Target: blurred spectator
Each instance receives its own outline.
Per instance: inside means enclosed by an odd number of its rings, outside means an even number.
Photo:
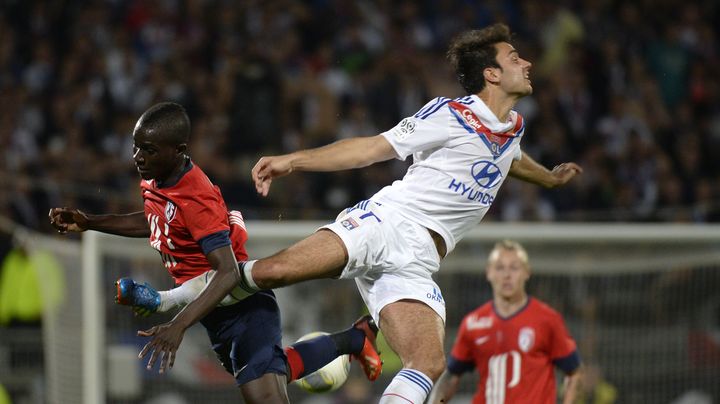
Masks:
[[[713,399],[711,395],[701,390],[693,389],[685,392],[675,399],[670,402],[670,404],[713,404]]]
[[[9,395],[1,383],[0,385],[0,404],[11,404],[10,397]]]
[[[39,325],[42,314],[42,298],[37,270],[34,266],[26,250],[22,248],[15,248],[4,257],[0,266],[0,326],[6,326],[10,324],[22,324]]]
[[[617,390],[614,386],[604,379],[601,368],[595,364],[585,364],[581,375],[580,390],[576,404],[612,404],[618,401],[618,394]]]
[[[462,30],[504,20],[517,33],[516,47],[537,62],[531,74],[536,95],[519,104],[530,130],[522,145],[548,166],[569,159],[582,162],[586,175],[569,189],[550,195],[510,192],[500,216],[503,220],[640,220],[714,222],[719,220],[720,163],[714,156],[720,153],[720,80],[714,73],[720,65],[720,3],[699,1],[617,2],[589,0],[546,3],[529,0],[470,2],[460,0],[387,2],[378,0],[301,2],[291,0],[226,2],[188,0],[107,2],[102,0],[54,2],[32,1],[0,2],[0,147],[0,177],[8,194],[3,210],[14,220],[36,228],[45,224],[33,218],[43,214],[50,200],[73,200],[89,210],[107,210],[107,204],[131,205],[136,198],[130,191],[138,179],[130,163],[132,116],[160,99],[184,103],[194,121],[194,157],[219,181],[231,206],[242,208],[250,218],[333,218],[336,208],[368,195],[387,179],[397,176],[397,161],[380,169],[351,173],[305,175],[282,185],[270,199],[256,197],[248,173],[258,155],[308,147],[349,136],[377,134],[418,109],[421,101],[442,94],[464,95],[442,61],[448,40]]]
[[[512,183],[512,185],[505,194],[505,197],[512,195],[517,196],[513,198],[507,198],[508,202],[502,205],[502,209],[501,220],[509,222],[527,221],[548,222],[552,222],[556,217],[554,208],[550,202],[542,196],[538,187],[532,186],[528,187],[526,184]]]

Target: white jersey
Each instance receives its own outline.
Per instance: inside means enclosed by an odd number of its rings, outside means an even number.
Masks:
[[[407,218],[440,234],[445,241],[448,254],[468,231],[482,219],[493,202],[501,185],[508,175],[512,162],[521,158],[520,140],[524,132],[524,122],[520,114],[512,110],[507,122],[500,122],[479,97],[473,95],[453,100],[442,97],[432,100],[413,116],[403,119],[397,126],[382,134],[390,143],[401,160],[412,154],[413,162],[403,179],[383,188],[370,199],[394,207]]]

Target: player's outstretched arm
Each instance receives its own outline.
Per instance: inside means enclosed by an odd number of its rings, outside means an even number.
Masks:
[[[262,157],[252,169],[252,178],[255,184],[257,192],[264,196],[268,194],[272,179],[284,176],[294,171],[313,171],[318,172],[337,171],[364,167],[382,161],[388,160],[396,157],[396,153],[388,141],[381,135],[366,137],[358,137],[342,140],[317,148],[303,150],[284,155]]]
[[[220,303],[240,281],[238,267],[231,245],[212,250],[207,256],[212,268],[217,271],[210,282],[198,297],[175,316],[170,322],[155,326],[148,330],[138,332],[139,336],[151,337],[150,341],[145,345],[138,357],[143,358],[150,353],[147,369],[151,369],[159,357],[161,361],[159,369],[160,374],[173,367],[176,353],[182,341],[185,330],[201,319]]]
[[[142,211],[126,214],[100,214],[98,215],[88,214],[78,209],[68,208],[51,208],[48,215],[51,224],[59,233],[64,234],[68,232],[82,232],[88,230],[93,230],[111,234],[129,237],[149,237],[150,233],[149,227]]]
[[[534,160],[524,152],[521,159],[513,161],[509,172],[510,176],[547,188],[554,188],[565,184],[577,175],[582,173],[582,168],[575,163],[571,162],[563,163],[556,166],[551,170],[549,170]]]
[[[430,404],[435,404],[448,403],[457,391],[460,381],[460,375],[456,375],[451,373],[446,369],[436,383],[427,402]]]

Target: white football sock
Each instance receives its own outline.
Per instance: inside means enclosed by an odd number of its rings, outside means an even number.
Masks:
[[[255,282],[252,276],[252,269],[257,260],[250,260],[238,265],[241,272],[241,282],[240,280],[241,287],[246,286],[242,289],[250,289],[254,291],[258,291],[261,290]]]
[[[423,404],[433,387],[433,381],[421,372],[413,369],[404,368],[395,376],[384,392],[378,404]]]
[[[211,270],[187,281],[175,288],[165,291],[159,291],[161,302],[157,312],[165,312],[176,307],[182,307],[192,302],[200,294],[215,275],[217,271]],[[224,297],[218,306],[225,306],[233,304],[253,294],[247,291],[239,286],[232,290],[230,294]]]
[[[166,312],[176,307],[181,307],[186,305],[194,299],[195,295],[191,288],[181,286],[176,288],[165,291],[157,291],[160,295],[160,304],[156,312]]]
[[[181,307],[187,305],[197,297],[206,285],[206,272],[193,278],[185,282],[181,285],[175,288],[165,291],[158,291],[161,298],[161,302],[157,312],[164,312],[176,307]]]

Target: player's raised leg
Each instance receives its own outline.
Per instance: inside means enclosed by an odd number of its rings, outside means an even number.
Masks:
[[[255,290],[270,289],[312,279],[338,277],[347,261],[347,252],[341,239],[335,234],[326,230],[320,230],[311,236],[272,256],[261,260],[240,263],[245,281],[221,301],[220,305],[231,304],[248,296]],[[209,271],[184,283],[176,288],[164,291],[157,291],[147,283],[141,285],[126,277],[117,281],[116,303],[132,306],[142,314],[167,311],[173,308],[187,305],[199,295],[213,277],[215,271]]]
[[[312,279],[334,278],[340,275],[348,259],[347,249],[338,235],[328,230],[322,229],[284,250],[276,254],[264,259],[242,263],[243,280],[250,289],[270,289],[289,285]]]
[[[157,312],[165,312],[178,307],[182,307],[193,301],[203,290],[215,275],[217,271],[211,270],[187,281],[175,288],[162,291],[158,291],[148,283],[140,284],[129,278],[122,278],[116,281],[116,293],[115,301],[119,304],[132,306],[136,313],[143,315],[147,315]],[[232,304],[247,297],[252,294],[236,286],[217,306],[224,306]]]
[[[443,321],[433,309],[421,302],[413,300],[403,300],[386,305],[380,313],[380,326],[389,345],[399,356],[404,367],[393,379],[384,392],[380,404],[410,403],[419,404],[423,403],[432,389],[433,384],[441,375],[445,366],[445,356],[443,351],[444,329]]]

